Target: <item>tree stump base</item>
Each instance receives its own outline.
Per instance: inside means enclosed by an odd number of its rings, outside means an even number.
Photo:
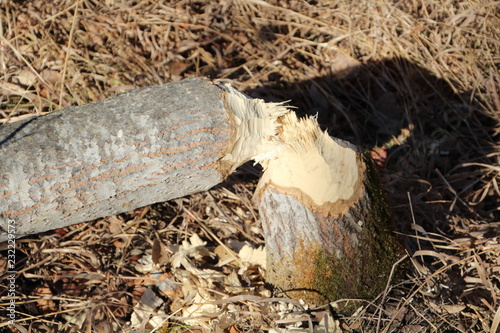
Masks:
[[[281,126],[278,134],[284,146],[279,149],[281,153],[273,159],[263,162],[265,170],[256,193],[266,241],[267,259],[266,281],[283,291],[290,297],[318,304],[342,298],[373,298],[385,285],[393,264],[401,254],[401,246],[393,232],[393,223],[382,192],[379,187],[378,178],[369,156],[361,153],[351,144],[332,138],[320,131],[315,119],[297,120],[295,116],[287,116],[280,120]]]

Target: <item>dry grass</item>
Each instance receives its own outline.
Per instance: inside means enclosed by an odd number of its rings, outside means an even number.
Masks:
[[[189,197],[18,241],[17,329],[0,324],[4,332],[132,332],[130,322],[148,288],[151,292],[149,309],[163,331],[194,332],[198,329],[232,332],[288,329],[292,332],[328,331],[361,332],[497,332],[500,321],[499,123],[500,97],[499,51],[500,31],[499,2],[474,0],[452,1],[271,1],[154,1],[35,0],[29,1],[3,1],[0,11],[0,121],[13,121],[66,106],[86,104],[129,89],[179,80],[191,76],[208,76],[229,82],[251,95],[271,100],[290,100],[300,113],[315,114],[331,134],[370,149],[380,166],[381,176],[409,255],[397,265],[405,269],[406,279],[390,282],[378,299],[361,302],[358,312],[340,314],[341,305],[354,300],[339,300],[323,307],[308,309],[280,295],[272,295],[263,281],[262,268],[237,254],[244,241],[256,248],[263,244],[257,213],[250,198],[258,171],[245,165],[221,187]],[[153,330],[153,321],[143,320],[136,328],[138,332]],[[148,258],[158,264],[158,273],[147,262]],[[5,268],[5,250],[0,265]],[[0,295],[6,296],[5,283]],[[165,284],[153,287],[160,279]]]

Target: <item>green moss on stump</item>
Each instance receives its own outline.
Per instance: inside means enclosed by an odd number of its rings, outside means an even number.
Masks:
[[[402,245],[394,231],[393,220],[386,202],[384,194],[380,187],[378,176],[369,156],[365,155],[367,181],[365,185],[371,208],[365,217],[360,241],[357,247],[350,256],[339,259],[334,255],[328,255],[319,252],[315,263],[317,275],[314,283],[317,289],[329,301],[344,298],[355,298],[372,299],[385,288],[391,270],[393,265],[403,253]]]
[[[327,254],[319,244],[307,244],[301,243],[296,249],[294,263],[304,271],[290,279],[290,286],[297,288],[292,292],[287,292],[291,297],[301,298],[310,303],[319,304],[345,298],[372,299],[384,290],[393,265],[404,253],[400,240],[394,232],[394,224],[386,202],[384,194],[381,190],[377,173],[369,157],[365,154],[364,158],[367,167],[365,186],[367,190],[364,200],[368,202],[369,210],[363,212],[359,202],[353,209],[362,212],[363,230],[359,236],[359,244],[352,248],[340,258],[335,254]],[[311,271],[304,270],[304,267],[310,267]],[[305,264],[305,258],[311,261]],[[353,310],[348,307],[343,310]],[[297,286],[304,286],[302,290]]]

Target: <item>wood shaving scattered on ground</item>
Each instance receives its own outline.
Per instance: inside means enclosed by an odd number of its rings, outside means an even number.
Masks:
[[[477,0],[412,2],[366,1],[348,3],[324,1],[153,1],[33,0],[4,2],[0,11],[0,122],[18,121],[63,107],[98,101],[116,93],[195,76],[207,76],[230,84],[252,96],[275,102],[288,101],[301,114],[317,115],[319,123],[333,135],[369,149],[374,158],[408,254],[394,269],[403,272],[403,278],[388,281],[386,290],[373,300],[334,300],[330,304],[312,305],[289,300],[286,294],[265,284],[264,241],[252,195],[260,170],[246,164],[221,185],[204,193],[17,240],[16,327],[7,327],[8,283],[0,287],[0,332],[262,332],[497,332],[500,322],[500,232],[499,147],[500,99],[499,50],[500,28],[497,3]],[[0,249],[0,279],[7,279],[7,250]],[[356,304],[355,313],[344,313],[344,306]]]

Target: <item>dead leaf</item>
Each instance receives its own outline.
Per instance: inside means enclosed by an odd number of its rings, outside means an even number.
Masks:
[[[33,291],[33,296],[40,296],[36,300],[38,310],[42,313],[46,313],[53,312],[57,311],[57,306],[54,301],[49,297],[53,296],[53,294],[49,287],[42,286],[35,289],[34,293]]]
[[[37,81],[37,76],[33,72],[29,70],[24,69],[20,71],[18,75],[14,77],[14,80],[18,82],[21,85],[29,87],[29,86],[33,86]]]
[[[237,267],[234,262],[235,260],[234,254],[231,253],[226,246],[219,245],[214,249],[214,253],[219,257],[219,261],[217,265],[219,267],[226,265]]]
[[[168,262],[170,258],[167,248],[161,241],[156,238],[155,238],[153,242],[152,253],[152,259],[154,264],[161,266]]]
[[[467,307],[464,305],[457,305],[453,304],[451,305],[444,305],[443,308],[444,311],[450,314],[454,314],[459,313],[465,309]]]
[[[423,332],[421,331],[425,328],[421,325],[405,325],[401,330],[402,333],[416,333]]]
[[[111,216],[105,219],[108,223],[108,229],[111,234],[118,234],[122,232],[122,227],[124,222],[123,219],[120,218],[116,216]]]
[[[328,52],[331,54],[330,58],[327,54],[326,59],[329,60],[331,72],[339,79],[345,78],[354,73],[360,68],[361,64],[359,61],[347,54],[338,50],[337,48],[327,47],[332,51]]]
[[[230,327],[225,330],[229,333],[239,333],[241,332],[237,327],[233,325],[233,326]]]
[[[46,82],[51,85],[54,86],[60,82],[61,80],[61,73],[58,71],[56,71],[48,69],[44,69],[40,74],[41,78]]]
[[[131,317],[131,327],[140,327],[148,323],[153,327],[156,327],[164,323],[164,318],[160,316],[155,316],[155,314],[165,314],[162,309],[158,310],[164,303],[162,299],[156,295],[156,293],[150,288],[143,293],[140,301],[135,307]]]

